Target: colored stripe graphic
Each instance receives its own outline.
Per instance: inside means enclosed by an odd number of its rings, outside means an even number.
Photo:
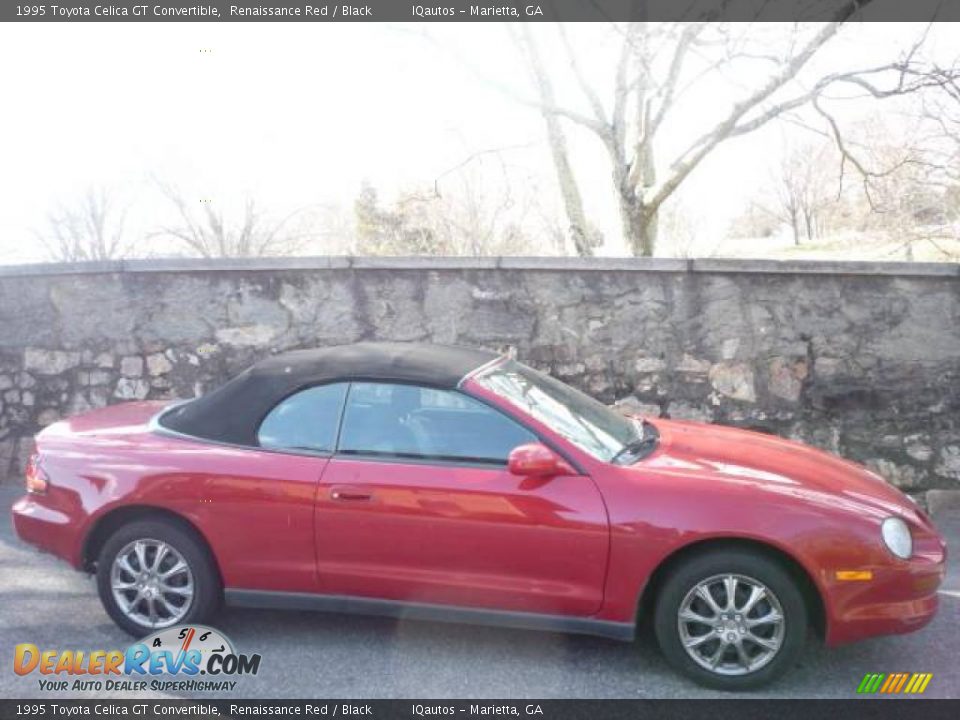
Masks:
[[[933,677],[933,673],[866,673],[855,691],[859,694],[872,694],[876,693],[883,694],[923,694]]]
[[[932,677],[932,673],[917,673],[911,680],[904,692],[908,692],[912,694],[919,694],[924,692]]]
[[[900,679],[895,688],[892,692],[899,693],[906,682],[908,678],[908,673],[902,673]]]
[[[914,674],[911,678],[906,687],[904,691],[906,693],[912,693],[914,689],[915,685],[917,685],[920,677],[919,674]]]
[[[884,678],[884,674],[871,673],[867,673],[862,680],[860,685],[857,690],[858,693],[874,693],[879,687],[880,682]]]

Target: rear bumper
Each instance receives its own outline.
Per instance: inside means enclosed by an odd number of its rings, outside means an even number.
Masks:
[[[45,504],[41,496],[27,494],[16,501],[11,510],[13,526],[18,537],[23,541],[63,559],[79,569],[81,564],[79,529],[75,520],[68,513]]]

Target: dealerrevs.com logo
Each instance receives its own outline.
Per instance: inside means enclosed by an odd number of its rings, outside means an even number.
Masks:
[[[14,672],[21,677],[39,673],[39,689],[46,691],[138,691],[147,690],[172,692],[195,691],[233,691],[237,685],[236,676],[257,674],[261,660],[260,654],[247,655],[238,653],[229,639],[214,628],[197,625],[171,627],[154,634],[122,650],[97,650],[91,651],[43,649],[32,643],[19,643],[14,650]]]

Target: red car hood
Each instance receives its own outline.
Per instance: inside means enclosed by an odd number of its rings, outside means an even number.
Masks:
[[[652,422],[661,433],[660,445],[655,453],[634,467],[653,469],[671,474],[751,485],[835,506],[846,505],[859,512],[866,510],[885,516],[894,513],[917,518],[916,505],[897,489],[866,468],[818,449],[771,435],[709,424],[658,419]]]

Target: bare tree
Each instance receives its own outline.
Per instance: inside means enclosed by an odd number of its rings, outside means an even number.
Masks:
[[[550,77],[536,53],[526,52],[525,58],[538,82],[538,99],[524,101],[557,120],[567,122],[590,131],[602,142],[613,168],[612,177],[625,237],[636,255],[652,255],[656,242],[658,213],[664,202],[722,142],[751,133],[770,122],[813,102],[824,115],[822,100],[829,89],[841,86],[858,88],[877,100],[950,84],[957,76],[955,70],[940,68],[920,58],[921,39],[899,59],[882,65],[856,70],[830,73],[803,87],[795,80],[813,57],[836,36],[844,23],[872,0],[849,0],[837,9],[833,21],[813,28],[790,26],[786,35],[773,40],[755,26],[713,23],[649,23],[640,21],[614,26],[620,49],[612,71],[613,93],[609,106],[605,105],[596,85],[590,81],[562,25],[558,26],[559,40],[567,58],[570,73],[578,87],[586,108],[558,104],[550,91]],[[668,163],[658,162],[659,139],[679,101],[692,87],[707,82],[728,81],[731,70],[743,88],[740,96],[722,111],[699,136],[692,137]],[[553,152],[559,178],[568,174],[566,153]],[[742,77],[761,78],[743,87]]]
[[[935,178],[941,181],[945,187],[955,187],[960,185],[960,86],[955,81],[944,88],[948,91],[937,98],[926,100],[923,104],[917,119],[923,122],[929,130],[925,137],[926,163]]]
[[[568,234],[576,253],[581,256],[592,256],[596,247],[602,244],[602,236],[588,226],[581,193],[570,160],[565,132],[558,115],[549,109],[556,106],[555,91],[536,42],[527,24],[521,23],[515,37],[520,48],[525,57],[538,94],[542,116],[544,120],[548,143],[569,227]]]
[[[536,212],[529,193],[518,192],[511,186],[506,168],[501,168],[502,176],[495,182],[488,182],[482,172],[483,166],[479,156],[475,155],[438,177],[429,190],[403,192],[392,206],[383,206],[373,186],[364,184],[355,203],[357,246],[359,252],[378,255],[451,255],[481,257],[530,253],[535,247],[527,228]]]
[[[796,146],[785,153],[772,179],[772,196],[769,202],[760,205],[779,222],[787,225],[790,229],[795,246],[799,247],[803,238],[810,242],[824,233],[824,211],[836,200],[835,175],[836,159],[830,151],[830,147],[823,144],[806,143]]]
[[[936,123],[931,125],[912,113],[905,118],[888,113],[859,121],[843,129],[831,114],[828,129],[828,146],[804,145],[787,154],[777,177],[776,196],[766,207],[769,215],[793,228],[795,236],[818,237],[826,241],[822,248],[841,238],[869,247],[877,257],[895,256],[910,261],[921,255],[930,259],[955,256],[960,249],[952,197],[960,186],[952,177],[956,167],[956,157],[939,132],[945,114],[935,113]]]
[[[528,196],[516,192],[506,183],[486,183],[477,168],[473,167],[460,172],[446,184],[443,193],[427,199],[423,197],[401,201],[408,210],[417,212],[422,226],[427,227],[439,245],[451,254],[477,257],[528,254],[536,247],[526,229],[532,210]]]
[[[250,197],[245,201],[238,217],[232,217],[211,202],[199,200],[189,203],[180,191],[170,185],[158,181],[157,185],[176,211],[177,218],[175,222],[163,226],[150,235],[157,237],[169,237],[179,242],[186,251],[206,258],[223,257],[246,257],[288,255],[297,253],[302,247],[308,235],[291,229],[290,225],[299,212],[295,211],[278,220],[272,219]]]
[[[304,210],[303,225],[315,229],[309,245],[304,252],[331,255],[349,255],[355,253],[355,229],[354,216],[351,208],[336,201],[320,202],[319,204]]]
[[[688,202],[683,194],[676,194],[661,208],[659,227],[661,235],[667,240],[673,256],[678,258],[711,257],[716,255],[720,240],[715,237],[712,243],[706,243],[707,222],[695,203]]]
[[[63,262],[92,261],[103,261],[119,258],[128,249],[124,243],[125,209],[118,209],[106,190],[91,188],[87,189],[78,201],[71,205],[61,205],[46,215],[46,230],[37,233],[51,259]]]
[[[938,217],[920,229],[921,241],[925,241],[933,247],[941,257],[953,260],[960,258],[960,87],[955,82],[947,87],[948,92],[923,104],[918,118],[928,130],[920,141],[924,148],[922,168],[925,184],[939,193],[941,211]]]
[[[940,151],[946,148],[942,143],[935,143],[922,126],[895,127],[885,119],[874,119],[856,136],[856,142],[846,141],[843,148],[845,163],[853,168],[860,199],[854,214],[863,230],[873,235],[886,238],[891,254],[896,254],[909,261],[916,259],[917,252],[941,257],[954,258],[960,251],[958,232],[951,206],[952,196],[958,186],[954,179],[955,167],[953,162],[943,163]]]
[[[728,238],[743,239],[768,238],[773,236],[778,228],[779,222],[771,211],[759,202],[752,201],[732,220],[726,234]]]
[[[375,187],[368,182],[364,182],[354,203],[355,224],[358,252],[365,255],[435,255],[450,254],[449,248],[444,248],[434,232],[418,213],[413,203],[401,202],[394,208],[384,206]]]

